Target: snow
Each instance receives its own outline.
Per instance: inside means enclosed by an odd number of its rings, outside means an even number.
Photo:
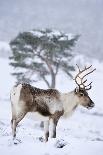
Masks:
[[[24,45],[24,48],[31,49],[32,51],[32,47],[29,45]]]
[[[17,134],[18,144],[14,145],[12,141],[10,121],[11,119],[11,108],[9,98],[9,94],[10,90],[14,84],[15,80],[10,74],[12,72],[12,68],[7,64],[9,64],[9,60],[0,58],[0,68],[1,72],[0,77],[0,89],[1,87],[0,96],[0,154],[11,155],[22,155],[20,154],[31,155],[82,155],[80,154],[87,155],[92,155],[90,154],[97,155],[103,155],[103,119],[103,99],[102,94],[103,82],[103,63],[99,63],[96,59],[86,63],[88,64],[92,62],[93,66],[93,68],[96,67],[96,71],[93,73],[88,77],[89,81],[93,81],[93,86],[90,92],[89,93],[92,99],[95,103],[95,108],[91,109],[93,110],[88,110],[81,107],[78,107],[74,114],[70,118],[66,119],[61,119],[58,124],[57,129],[57,138],[55,139],[51,139],[46,143],[40,141],[38,137],[43,136],[43,129],[40,128],[39,125],[40,122],[34,121],[30,119],[29,120],[26,116],[24,120],[22,120],[17,129]],[[73,80],[67,80],[67,78],[64,74],[60,73],[59,73],[56,87],[61,91],[64,92],[70,91],[74,89],[75,88],[75,84]],[[37,86],[41,88],[46,88],[46,87],[43,82],[39,82],[35,84]]]
[[[36,31],[30,30],[32,31],[28,31],[35,36],[42,37],[43,35],[44,34],[38,31]]]
[[[68,40],[71,40],[76,36],[70,33],[65,35],[68,37]]]
[[[47,32],[46,34],[49,39],[52,39],[54,36],[59,37],[60,37],[59,40],[62,41],[67,39],[70,40],[76,37],[74,36],[76,35],[70,34],[72,33],[66,34],[57,30],[53,29],[51,32]],[[43,34],[43,32],[38,31],[40,30],[35,31],[37,30],[33,31],[34,30],[30,31],[29,32],[33,35],[39,37],[39,38],[45,36],[45,34]],[[62,35],[65,35],[63,38]],[[45,33],[45,30],[43,30],[44,31]]]

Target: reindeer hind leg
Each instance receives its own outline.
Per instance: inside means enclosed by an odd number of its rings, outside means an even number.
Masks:
[[[12,112],[12,116],[11,125],[12,131],[13,141],[16,137],[16,125],[17,127],[16,120],[16,114],[15,109],[13,104],[11,103]]]
[[[16,123],[16,119],[12,119],[11,121],[11,125],[12,129],[13,141],[16,137],[16,128],[17,124]]]
[[[18,124],[25,116],[27,112],[26,111],[23,111],[19,112],[19,114],[17,116],[16,120],[17,126]]]
[[[19,143],[16,141],[16,128],[19,122],[23,119],[26,114],[26,112],[20,112],[16,115],[18,116],[15,116],[15,119],[12,118],[11,122],[12,132],[14,144],[15,144]]]

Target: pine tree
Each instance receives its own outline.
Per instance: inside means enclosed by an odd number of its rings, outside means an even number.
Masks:
[[[14,67],[14,72],[11,74],[17,77],[17,82],[28,82],[28,83],[36,81],[35,79],[43,80],[47,85],[50,88],[55,88],[56,81],[56,77],[60,69],[70,77],[72,77],[71,72],[75,70],[74,66],[72,66],[71,61],[74,55],[72,49],[78,39],[78,35],[76,35],[66,34],[62,32],[49,29],[39,30],[40,29],[35,30],[35,29],[27,32],[19,33],[17,37],[10,42],[10,46],[12,50],[12,55],[10,58],[10,65]],[[52,80],[48,80],[48,76],[50,76]]]

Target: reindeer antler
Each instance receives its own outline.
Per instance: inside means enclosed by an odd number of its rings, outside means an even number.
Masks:
[[[87,82],[87,78],[85,81],[84,78],[85,77],[96,70],[96,68],[83,75],[82,77],[79,76],[83,74],[81,73],[85,73],[84,72],[89,70],[92,66],[91,64],[89,67],[86,67],[82,70],[80,70],[79,66],[76,64],[78,68],[79,72],[76,76],[75,79],[76,84],[81,88],[81,87],[85,89],[86,90],[88,90],[92,88],[92,84],[91,86],[92,82],[87,85],[84,84]],[[78,82],[78,77],[80,81],[80,83],[78,83]],[[89,87],[89,88],[86,87],[90,86]],[[83,80],[84,80],[84,81],[83,82]]]

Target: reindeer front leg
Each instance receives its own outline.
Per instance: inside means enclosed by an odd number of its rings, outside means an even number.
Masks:
[[[56,128],[58,121],[63,114],[65,112],[63,110],[61,111],[56,111],[52,116],[50,119],[50,130],[51,138],[56,138]]]
[[[44,124],[44,132],[45,136],[44,134],[45,138],[44,139],[46,143],[48,141],[49,133],[49,121],[45,121]]]
[[[56,138],[56,127],[57,123],[52,117],[50,120],[50,137],[52,138]]]

